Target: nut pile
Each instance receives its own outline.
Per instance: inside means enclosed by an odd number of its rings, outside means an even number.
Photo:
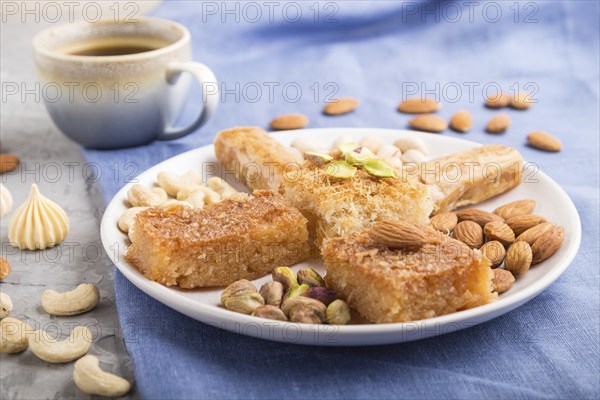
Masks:
[[[68,338],[61,340],[54,338],[45,330],[37,330],[27,323],[18,319],[9,317],[13,307],[12,301],[7,294],[0,292],[0,353],[9,354],[21,353],[29,347],[32,353],[41,360],[54,364],[60,364],[80,360],[75,363],[73,376],[76,384],[83,392],[90,394],[111,397],[119,397],[124,395],[131,389],[128,381],[116,375],[102,371],[95,356],[86,355],[92,345],[93,334],[89,328],[80,325],[73,328]],[[42,308],[49,314],[55,316],[69,316],[78,315],[91,310],[96,307],[100,299],[100,294],[97,287],[91,284],[82,284],[73,290],[61,293],[51,289],[47,289],[42,293],[41,300]]]
[[[277,267],[272,274],[272,281],[266,283],[259,290],[249,281],[244,279],[235,282],[228,286],[221,294],[221,302],[228,310],[268,319],[294,322],[298,323],[343,325],[348,323],[351,319],[350,308],[343,300],[339,299],[334,291],[326,287],[324,279],[313,269],[309,268],[300,270],[297,275],[289,267]]]
[[[397,171],[400,170],[405,163],[415,163],[419,164],[428,161],[427,156],[429,152],[425,143],[422,139],[415,137],[400,138],[392,144],[386,144],[380,135],[372,134],[362,137],[357,144],[352,137],[346,136],[337,137],[333,142],[331,148],[327,149],[320,141],[312,137],[299,137],[292,142],[291,147],[295,149],[307,159],[309,159],[310,154],[330,154],[330,152],[337,152],[340,148],[351,147],[366,148],[373,154],[375,158],[383,160]]]
[[[532,266],[541,262],[552,256],[561,246],[564,236],[564,229],[549,222],[544,217],[532,214],[537,203],[533,200],[525,199],[509,203],[498,208],[491,212],[478,209],[467,209],[454,212],[447,212],[438,214],[432,217],[430,223],[433,228],[452,236],[472,248],[479,249],[490,262],[494,272],[493,286],[495,291],[502,293],[509,289],[517,278],[525,274]]]
[[[128,234],[131,239],[132,227],[138,213],[151,207],[167,207],[174,204],[179,204],[195,208],[201,208],[206,204],[216,203],[237,193],[235,189],[222,179],[218,177],[210,177],[204,185],[202,176],[195,170],[191,170],[182,175],[166,171],[160,172],[157,176],[157,187],[148,188],[140,184],[133,185],[127,193],[129,208],[123,212],[118,222],[118,226],[121,231]]]

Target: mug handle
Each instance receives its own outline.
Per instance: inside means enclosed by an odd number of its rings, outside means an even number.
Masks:
[[[204,125],[215,111],[219,102],[219,90],[216,78],[214,74],[206,65],[196,62],[173,62],[167,66],[166,76],[169,83],[173,85],[175,77],[184,72],[190,73],[194,77],[201,87],[203,92],[204,102],[203,109],[199,115],[189,126],[180,128],[172,127],[167,128],[164,132],[157,137],[158,140],[171,140],[180,138],[194,131]],[[213,83],[216,91],[208,93],[205,86]]]

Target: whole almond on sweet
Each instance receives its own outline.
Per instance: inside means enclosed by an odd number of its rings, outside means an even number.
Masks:
[[[560,247],[564,239],[564,229],[561,227],[552,227],[554,228],[547,232],[536,240],[531,247],[533,255],[532,264],[536,264],[541,262],[552,256]]]
[[[454,229],[458,222],[458,219],[455,213],[451,212],[444,212],[435,215],[430,219],[430,223],[433,228],[446,234],[448,234]]]
[[[486,131],[490,133],[502,133],[506,131],[510,125],[511,121],[510,117],[505,114],[498,114],[490,119],[486,127]]]
[[[467,132],[472,126],[473,118],[470,112],[466,110],[460,110],[454,114],[451,119],[450,124],[452,129],[458,132]]]
[[[448,124],[443,118],[436,115],[430,114],[425,114],[423,115],[419,115],[411,119],[409,123],[411,127],[421,131],[432,132],[442,132],[448,128]]]
[[[535,208],[536,204],[536,200],[527,199],[523,199],[525,200],[520,200],[509,203],[495,209],[493,213],[500,216],[505,220],[507,220],[513,217],[522,215],[531,214]]]
[[[490,241],[481,246],[480,250],[485,257],[491,262],[493,269],[501,265],[505,258],[506,252],[504,245],[498,241]]]
[[[399,248],[421,246],[428,242],[427,234],[420,228],[407,222],[399,221],[385,220],[375,224],[369,231],[369,235],[373,241],[390,248]]]
[[[501,217],[492,213],[483,210],[475,209],[467,209],[456,212],[459,222],[466,221],[472,221],[478,224],[483,227],[488,223],[493,221],[497,221],[504,222],[504,219]]]
[[[512,244],[509,248],[506,254],[505,265],[506,270],[510,271],[514,276],[518,276],[522,275],[528,271],[532,263],[533,256],[531,246],[526,242],[520,241]]]
[[[270,122],[270,127],[275,130],[282,130],[299,129],[303,128],[308,125],[309,121],[307,117],[301,114],[285,114],[277,117]]]
[[[340,115],[348,113],[356,109],[359,103],[355,98],[347,97],[342,97],[338,99],[328,103],[324,106],[323,113],[327,115]]]
[[[454,229],[453,234],[455,239],[460,241],[470,247],[479,249],[484,243],[484,235],[483,230],[480,225],[472,221],[463,221],[458,223]]]
[[[527,139],[529,144],[533,147],[542,150],[550,152],[558,152],[562,149],[562,145],[558,138],[545,132],[541,131],[536,131],[529,134]]]
[[[488,240],[495,240],[500,242],[504,245],[507,245],[515,241],[515,236],[513,230],[504,222],[494,221],[490,222],[484,226],[484,233]]]
[[[506,292],[515,282],[515,278],[510,271],[503,269],[497,268],[492,271],[493,272],[492,285],[493,291],[500,293]]]
[[[528,93],[524,92],[518,92],[510,97],[510,107],[521,110],[528,109],[535,102],[533,98]]]
[[[556,226],[551,223],[546,222],[537,225],[527,230],[517,237],[515,241],[526,241],[531,247],[535,241],[550,231]]]
[[[16,169],[20,162],[19,158],[16,156],[12,154],[0,154],[0,174],[10,172]]]
[[[398,106],[398,111],[405,113],[410,113],[414,114],[419,113],[431,113],[439,110],[440,106],[438,102],[433,99],[429,98],[413,97],[414,98],[409,98],[401,102]]]
[[[6,258],[2,257],[0,257],[0,280],[2,280],[6,278],[10,273],[11,272],[11,268],[10,264]]]
[[[545,218],[540,216],[534,215],[520,215],[513,217],[509,218],[506,222],[508,226],[512,229],[516,236],[520,235],[527,230],[542,223],[547,222]]]
[[[500,108],[507,107],[510,103],[510,96],[506,93],[500,93],[490,96],[488,96],[485,100],[485,105],[490,108]]]

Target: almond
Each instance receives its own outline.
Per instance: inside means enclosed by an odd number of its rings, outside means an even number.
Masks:
[[[390,248],[399,248],[421,246],[428,242],[427,234],[420,228],[407,222],[399,221],[385,220],[375,224],[369,231],[369,235],[373,241]]]
[[[475,248],[479,249],[484,243],[484,237],[483,230],[480,225],[472,221],[464,221],[457,224],[453,232],[454,238],[462,242],[471,248]]]
[[[531,214],[535,208],[536,204],[536,200],[527,199],[523,200],[520,200],[509,203],[495,209],[493,213],[500,216],[505,220],[507,220],[513,217],[522,215]]]
[[[526,92],[517,92],[515,95],[510,97],[510,107],[521,110],[528,109],[534,103],[534,99]]]
[[[357,108],[358,102],[355,98],[347,97],[342,97],[338,99],[328,103],[324,106],[323,113],[327,115],[340,115],[348,113],[352,111]]]
[[[506,223],[498,221],[490,222],[484,226],[484,233],[488,240],[496,240],[500,242],[504,245],[507,245],[515,241],[515,236],[512,230]]]
[[[454,114],[451,119],[450,124],[452,129],[458,132],[467,132],[471,128],[473,120],[471,113],[466,110],[460,110]]]
[[[0,174],[10,172],[16,169],[20,162],[19,158],[14,155],[10,154],[0,154]]]
[[[441,132],[448,128],[448,124],[443,118],[436,115],[430,114],[426,114],[424,115],[420,115],[415,117],[409,121],[411,127],[421,131],[432,132]]]
[[[488,96],[485,100],[485,105],[490,108],[500,108],[507,107],[510,103],[510,97],[508,94],[504,93],[499,93],[492,96]]]
[[[405,113],[431,113],[436,111],[440,109],[440,104],[436,101],[430,98],[413,97],[405,100],[398,105],[398,111]]]
[[[542,150],[550,152],[558,152],[562,149],[562,145],[560,141],[554,136],[545,132],[541,131],[536,131],[529,134],[527,139],[530,146]]]
[[[278,130],[301,129],[308,125],[309,121],[307,117],[301,114],[288,114],[277,117],[271,121],[270,126],[273,130]]]
[[[506,292],[514,283],[515,279],[511,272],[503,269],[498,268],[491,271],[493,272],[492,285],[493,291],[500,293]]]
[[[497,221],[504,222],[504,219],[501,217],[492,213],[483,210],[475,209],[467,209],[456,212],[459,222],[466,221],[472,221],[478,224],[482,227],[488,223],[493,221]]]
[[[0,257],[0,280],[2,280],[6,278],[10,273],[11,272],[11,268],[10,264],[6,258],[2,257]]]
[[[454,229],[458,222],[458,219],[455,213],[451,212],[444,212],[435,215],[431,218],[430,223],[433,228],[446,234],[448,234]]]
[[[505,268],[517,277],[526,273],[529,269],[532,263],[532,258],[533,256],[531,247],[527,242],[519,241],[510,246],[506,254],[506,261]]]
[[[490,119],[486,127],[486,131],[490,133],[502,133],[506,131],[510,125],[511,121],[510,117],[505,114],[499,114]]]
[[[480,249],[482,253],[491,263],[492,268],[495,268],[501,265],[505,258],[506,252],[503,244],[498,241],[489,241],[483,245]]]
[[[560,247],[564,238],[564,229],[561,227],[555,227],[544,234],[535,241],[531,248],[533,255],[532,264],[536,264],[541,262],[552,256]]]
[[[509,226],[517,236],[520,235],[527,230],[542,223],[547,222],[544,217],[539,216],[535,215],[521,215],[512,217],[506,221]]]
[[[556,226],[551,223],[546,222],[537,225],[527,230],[517,237],[515,241],[524,241],[530,244],[530,246],[534,244],[535,241],[548,232],[552,230]]]

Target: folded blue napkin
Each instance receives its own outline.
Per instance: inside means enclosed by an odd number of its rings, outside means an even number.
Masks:
[[[117,271],[115,279],[116,298],[124,339],[135,366],[138,390],[144,398],[201,399],[206,398],[579,398],[600,397],[600,337],[598,261],[599,181],[599,6],[597,2],[294,2],[169,2],[162,3],[152,14],[180,22],[192,31],[194,58],[212,67],[221,83],[222,103],[214,118],[198,132],[174,142],[158,142],[137,148],[115,151],[83,150],[88,160],[106,168],[134,163],[140,172],[165,158],[211,142],[216,131],[236,125],[267,125],[273,116],[298,111],[310,117],[310,127],[366,127],[405,128],[410,117],[394,111],[403,94],[439,94],[444,105],[439,114],[446,118],[462,107],[474,113],[475,124],[472,132],[463,135],[448,131],[443,133],[484,143],[499,143],[517,147],[528,161],[535,162],[567,191],[575,203],[583,221],[583,245],[572,266],[547,290],[515,311],[484,324],[434,338],[398,345],[355,348],[306,347],[265,341],[223,331],[185,317],[140,292]],[[484,123],[497,112],[482,107],[482,90],[498,85],[508,92],[518,88],[534,93],[539,102],[526,111],[506,110],[512,119],[512,128],[503,136],[484,134]],[[565,150],[555,155],[525,147],[526,134],[534,130],[547,130],[563,141]],[[320,115],[323,101],[345,95],[360,98],[360,106],[354,113],[334,118]],[[99,182],[107,202],[125,182],[106,173]],[[197,112],[201,94],[193,92],[182,121],[190,121]]]

